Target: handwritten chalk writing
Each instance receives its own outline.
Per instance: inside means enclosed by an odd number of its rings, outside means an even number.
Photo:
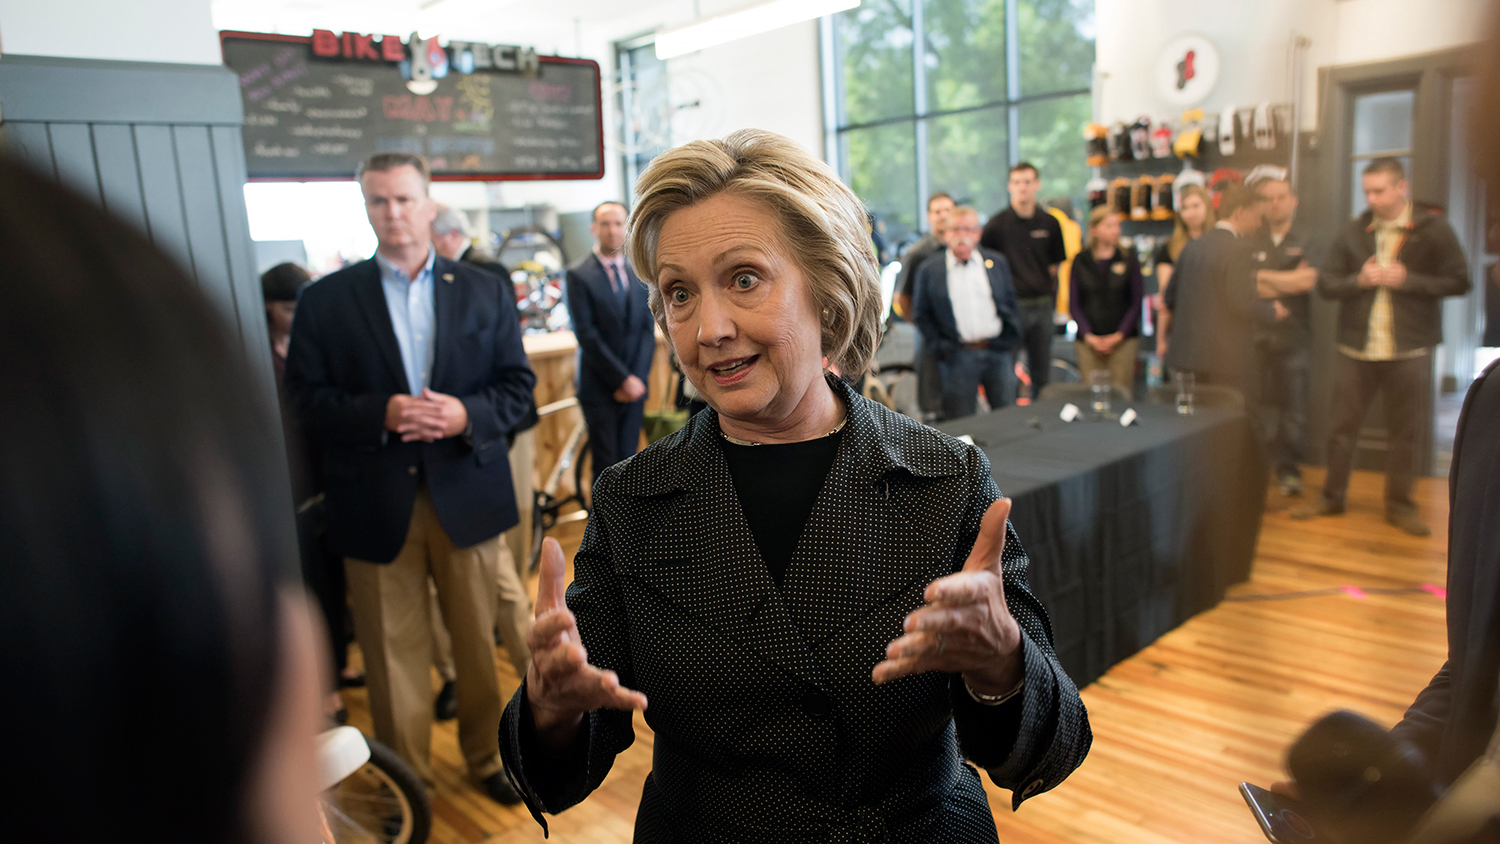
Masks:
[[[376,152],[406,152],[418,154],[424,154],[423,143],[421,138],[401,137],[393,138],[379,138],[376,142]]]
[[[350,145],[346,143],[340,143],[320,142],[312,146],[312,153],[322,155],[346,155],[349,151]]]
[[[387,119],[407,120],[418,122],[445,122],[449,119],[453,96],[386,95],[382,99],[383,113]]]
[[[517,147],[534,148],[555,148],[559,146],[558,139],[545,137],[514,137],[511,142]]]
[[[327,98],[333,96],[330,87],[318,85],[320,86],[293,86],[292,93],[295,96],[305,98]]]
[[[257,141],[252,149],[254,155],[264,158],[295,158],[301,155],[301,150],[293,146],[285,146],[277,144],[267,144],[261,141]]]
[[[306,124],[292,127],[290,131],[292,135],[301,137],[324,138],[346,138],[355,139],[363,137],[363,130],[359,128],[336,126],[317,126]]]
[[[572,90],[570,86],[538,82],[531,82],[528,87],[528,94],[533,100],[542,101],[553,101],[566,102],[572,100]]]
[[[495,141],[490,138],[432,137],[428,138],[428,149],[432,155],[447,154],[477,153],[485,155],[493,154],[495,147]]]
[[[365,118],[369,112],[368,107],[361,106],[352,108],[307,108],[304,113],[307,118],[314,119],[354,120]]]
[[[369,96],[373,93],[374,85],[374,79],[367,77],[361,77],[344,74],[338,74],[331,79],[333,83],[343,86],[350,95],[357,96]]]
[[[259,113],[251,113],[246,115],[245,122],[245,126],[274,126],[278,125],[279,121],[275,115]]]
[[[301,113],[301,108],[300,103],[293,99],[278,100],[274,99],[268,99],[263,105],[267,110],[294,113]]]

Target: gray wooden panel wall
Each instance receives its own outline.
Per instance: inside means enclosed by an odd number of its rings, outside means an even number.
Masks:
[[[258,391],[274,411],[276,399],[267,327],[243,197],[246,171],[241,132],[243,109],[237,76],[221,66],[180,65],[0,55],[0,147],[8,146],[10,154],[69,185],[140,228],[159,247],[176,258],[238,333],[256,382],[245,386]]]
[[[258,383],[254,386],[268,397],[275,396],[267,330],[243,198],[246,170],[241,136],[242,106],[237,76],[221,66],[179,65],[0,55],[0,142],[8,142],[10,154],[59,179],[143,230],[156,245],[175,257],[238,331]]]

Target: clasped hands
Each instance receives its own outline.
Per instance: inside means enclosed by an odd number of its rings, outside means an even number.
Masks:
[[[906,616],[903,634],[888,645],[885,659],[874,667],[871,678],[877,685],[929,671],[960,673],[976,693],[998,695],[1014,690],[1023,677],[1020,627],[1007,609],[1001,566],[1011,500],[1001,498],[987,509],[974,548],[959,572],[931,582],[923,595],[927,605]],[[548,537],[543,543],[535,619],[527,638],[534,658],[527,672],[527,698],[538,733],[546,745],[564,746],[575,736],[585,713],[602,708],[644,712],[648,704],[645,694],[622,687],[617,673],[590,665],[573,615],[564,604],[564,558],[558,542]]]
[[[1105,355],[1110,354],[1123,342],[1124,334],[1118,331],[1107,335],[1085,334],[1084,340],[1096,353]]]
[[[1364,263],[1358,276],[1358,284],[1362,287],[1385,287],[1393,289],[1400,288],[1405,282],[1407,275],[1406,267],[1400,261],[1394,261],[1388,266],[1383,265],[1373,256]]]
[[[421,441],[430,442],[459,435],[467,428],[469,422],[467,410],[459,398],[424,388],[420,395],[394,394],[388,400],[385,418],[385,426],[389,431],[400,434],[403,442]]]
[[[640,378],[632,374],[627,377],[613,393],[614,400],[619,403],[631,403],[638,400],[646,394],[646,386]]]

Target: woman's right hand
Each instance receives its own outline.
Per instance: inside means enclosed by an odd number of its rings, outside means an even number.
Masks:
[[[534,621],[527,638],[533,659],[527,671],[527,698],[536,728],[545,742],[553,746],[564,746],[573,739],[585,714],[596,709],[609,708],[630,711],[645,710],[648,702],[644,694],[622,687],[615,671],[601,670],[588,664],[586,651],[581,642],[574,615],[565,606],[565,559],[556,539],[548,538],[543,541],[537,602]]]

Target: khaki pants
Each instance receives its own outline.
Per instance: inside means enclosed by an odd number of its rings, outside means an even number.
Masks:
[[[1095,370],[1109,370],[1112,387],[1125,391],[1125,395],[1132,395],[1135,381],[1135,370],[1139,346],[1139,337],[1132,337],[1123,340],[1112,353],[1102,356],[1084,341],[1075,341],[1078,363],[1083,384],[1089,384],[1091,372]]]
[[[434,781],[430,761],[433,692],[430,679],[433,651],[429,582],[430,577],[451,643],[460,692],[458,699],[458,727],[460,747],[471,775],[480,780],[502,769],[496,739],[503,706],[495,667],[492,637],[500,542],[498,536],[468,548],[456,548],[439,524],[427,490],[419,488],[405,545],[392,563],[382,565],[346,557],[345,564],[357,638],[364,656],[371,711],[377,739],[393,748],[428,783]]]
[[[526,586],[529,574],[531,533],[534,502],[535,427],[517,435],[509,450],[513,488],[520,520],[516,526],[501,535],[500,558],[496,581],[497,608],[496,618],[501,640],[519,677],[524,678],[530,661],[530,652],[525,640],[533,615],[533,609]],[[432,602],[433,662],[444,681],[457,680],[450,646],[433,589]]]

